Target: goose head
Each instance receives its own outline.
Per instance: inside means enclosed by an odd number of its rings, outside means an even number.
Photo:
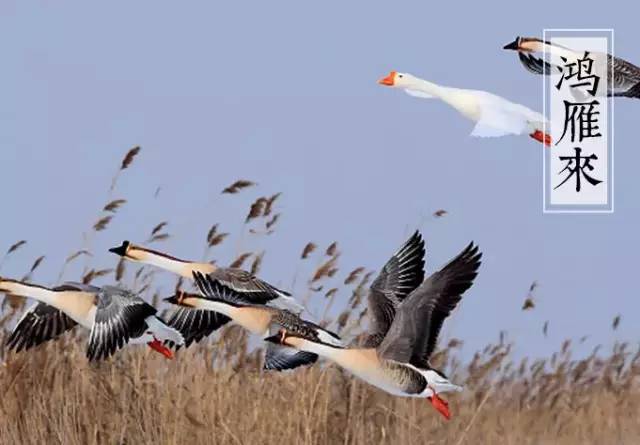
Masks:
[[[7,284],[11,282],[12,282],[12,280],[3,278],[4,277],[0,276],[0,293],[10,293],[10,291],[8,288]]]
[[[521,38],[519,35],[514,41],[504,46],[503,49],[508,50],[512,50],[516,51],[520,50],[520,44]]]
[[[24,288],[31,289],[37,288],[46,289],[46,288],[33,284],[20,281],[15,279],[7,278],[0,276],[0,293],[4,293],[8,295],[20,295],[16,293],[16,285],[21,286]]]
[[[387,76],[379,80],[378,83],[381,85],[392,87],[405,89],[410,88],[415,85],[418,79],[410,74],[395,71],[391,71]]]
[[[114,247],[109,249],[109,252],[116,254],[122,257],[132,261],[144,261],[149,258],[150,254],[159,256],[168,257],[168,256],[136,245],[125,239],[120,246]]]
[[[206,300],[206,298],[198,294],[190,293],[182,291],[177,291],[175,294],[167,298],[164,298],[163,301],[174,305],[194,308],[199,306],[198,303],[202,300]]]
[[[518,36],[514,41],[504,46],[503,49],[529,53],[536,52],[543,52],[545,44],[549,45],[550,43],[534,37],[522,37]]]
[[[119,255],[119,256],[127,258],[128,256],[128,252],[131,246],[131,243],[125,239],[120,246],[114,247],[109,249],[109,252]]]

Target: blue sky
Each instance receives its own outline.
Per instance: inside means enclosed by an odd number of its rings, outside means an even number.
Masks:
[[[0,5],[0,50],[3,56],[0,87],[0,155],[3,220],[0,250],[25,237],[30,243],[3,266],[2,274],[20,276],[37,255],[48,255],[34,280],[54,284],[64,258],[82,245],[81,233],[90,227],[107,198],[107,188],[124,152],[135,144],[144,147],[139,159],[121,179],[113,197],[129,199],[108,230],[94,239],[95,265],[112,268],[116,261],[105,250],[125,239],[143,241],[156,223],[168,219],[173,238],[161,246],[179,256],[199,259],[208,227],[215,222],[238,234],[249,202],[260,193],[284,192],[278,208],[284,214],[277,232],[267,240],[236,236],[215,253],[220,262],[229,262],[239,250],[267,247],[262,277],[286,287],[305,270],[297,258],[309,239],[323,246],[335,240],[340,243],[342,274],[359,265],[377,270],[411,231],[420,227],[428,241],[428,271],[434,271],[473,239],[482,247],[485,260],[476,283],[444,331],[465,340],[468,353],[496,338],[503,328],[518,345],[519,353],[538,355],[555,350],[563,339],[590,335],[584,348],[618,339],[636,340],[640,329],[630,320],[640,307],[631,279],[638,262],[640,204],[634,193],[640,156],[634,140],[640,101],[616,100],[616,212],[612,215],[542,215],[540,146],[528,138],[470,139],[472,125],[440,102],[419,100],[377,85],[375,80],[395,68],[446,85],[487,90],[538,110],[542,108],[541,79],[522,70],[514,54],[500,49],[518,35],[540,35],[543,28],[615,28],[617,55],[640,64],[637,23],[612,5],[603,10],[599,2],[537,2],[531,5],[491,1],[461,5],[455,2],[191,2],[187,5],[145,1],[98,4],[3,1]],[[257,181],[261,188],[232,199],[217,192],[240,176]],[[519,310],[532,280],[539,280],[536,311],[524,313]],[[616,313],[623,313],[622,325],[614,337],[609,325]],[[429,215],[441,207],[450,213],[437,221]],[[551,320],[548,339],[540,334],[544,320]],[[158,199],[152,199],[156,187],[163,186]]]

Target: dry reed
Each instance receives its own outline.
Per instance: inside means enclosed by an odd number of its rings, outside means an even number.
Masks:
[[[0,420],[0,444],[175,444],[190,443],[223,444],[497,444],[640,444],[639,347],[617,342],[608,354],[597,348],[591,355],[578,359],[572,357],[572,341],[566,340],[558,351],[545,359],[526,358],[514,363],[513,345],[507,342],[505,334],[466,361],[460,356],[462,340],[452,339],[433,358],[434,365],[443,368],[454,382],[466,385],[463,394],[449,396],[454,418],[446,423],[424,399],[396,398],[351,377],[337,367],[322,362],[313,367],[284,373],[262,372],[260,344],[250,340],[247,332],[230,325],[196,346],[179,350],[172,362],[143,347],[130,347],[103,363],[89,364],[84,356],[87,333],[78,327],[58,340],[18,354],[7,352],[3,343],[24,304],[5,297],[0,318]],[[329,246],[308,279],[309,292],[327,290],[323,297],[314,301],[323,315],[318,322],[356,340],[362,337],[367,312],[366,291],[375,273],[358,266],[338,281],[338,243]],[[159,299],[152,269],[139,268],[128,275],[121,260],[114,270],[87,267],[81,281],[115,280],[142,292],[154,305]],[[125,199],[109,200],[93,230],[103,232]],[[266,253],[249,251],[238,256],[233,266],[242,266],[253,256],[250,270],[258,274]],[[205,254],[228,237],[214,223],[206,235]],[[280,193],[261,199],[255,217],[268,217]],[[166,221],[155,225],[147,242],[164,240]],[[241,179],[222,192],[233,194],[257,184]],[[136,146],[124,156],[118,174],[129,167],[140,150]],[[84,248],[68,256],[65,264],[81,256],[91,262],[96,254]],[[301,260],[307,259],[318,247],[310,241],[302,251]],[[4,259],[27,243],[23,239],[7,249]],[[266,228],[273,229],[281,213],[275,213]],[[30,274],[39,267],[44,255],[33,262]],[[339,301],[336,296],[352,294],[349,301]],[[615,331],[621,321],[618,315],[611,324]],[[546,337],[550,321],[546,321],[542,330]],[[182,279],[177,279],[176,290],[183,286]]]

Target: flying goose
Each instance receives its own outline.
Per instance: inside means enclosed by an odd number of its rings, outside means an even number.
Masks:
[[[292,329],[299,326],[313,338],[341,347],[338,336],[310,322],[304,321],[294,322],[300,319],[289,312],[266,307],[248,304],[242,295],[230,288],[223,282],[196,272],[195,277],[199,289],[204,297],[182,294],[166,300],[173,303],[214,310],[233,318],[243,320],[244,326],[252,332],[265,337],[271,334],[270,329],[276,326]],[[376,302],[372,313],[374,318],[372,332],[365,340],[365,344],[373,348],[381,342],[393,318],[397,305],[424,280],[424,257],[425,253],[424,242],[420,234],[417,230],[387,262],[372,284],[369,298]],[[278,370],[289,369],[307,363],[300,363],[301,357],[316,361],[318,355],[306,356],[290,355],[285,360],[285,354],[290,353],[290,348],[275,347],[270,344],[267,349],[265,368]]]
[[[203,311],[213,311],[225,315],[251,332],[264,338],[271,336],[275,333],[274,329],[285,326],[290,329],[297,329],[299,316],[288,310],[252,303],[246,298],[246,294],[239,292],[211,274],[205,275],[199,272],[194,272],[194,278],[201,294],[180,292],[164,300],[169,303]],[[268,370],[284,370],[293,369],[299,366],[315,363],[318,357],[316,354],[300,351],[279,345],[270,344],[266,352],[264,368]],[[303,327],[305,334],[336,345],[340,345],[340,338],[335,334],[315,324],[308,322]]]
[[[88,343],[87,356],[90,361],[103,359],[111,355],[126,344],[147,344],[152,349],[169,358],[173,357],[171,351],[162,344],[166,339],[181,345],[184,341],[182,335],[176,330],[166,325],[164,321],[156,316],[156,309],[131,292],[114,286],[98,287],[76,283],[68,283],[54,288],[50,288],[9,279],[0,278],[0,291],[14,295],[39,300],[36,304],[27,310],[8,339],[8,347],[18,352],[38,345],[46,341],[55,339],[78,324],[90,330],[90,337]]]
[[[452,391],[462,391],[461,387],[450,382],[445,374],[430,365],[429,359],[435,349],[438,335],[445,320],[461,299],[463,294],[472,284],[480,264],[481,253],[472,242],[455,258],[439,271],[434,273],[398,305],[392,321],[381,342],[376,346],[347,348],[301,334],[302,330],[290,331],[284,326],[276,335],[264,339],[269,342],[289,346],[301,351],[311,352],[331,360],[370,384],[398,396],[427,398],[445,418],[450,419],[448,404],[439,394]],[[375,298],[369,298],[369,308],[372,313],[383,313]]]
[[[589,57],[594,60],[592,70],[593,74],[603,77],[605,73],[609,76],[613,69],[613,79],[607,90],[607,96],[640,98],[640,67],[633,64],[623,59],[599,52],[589,52]],[[506,45],[502,49],[517,51],[522,65],[531,73],[549,75],[554,71],[561,72],[563,68],[545,61],[541,58],[535,56],[532,54],[546,52],[552,55],[565,58],[568,63],[573,63],[584,56],[584,52],[580,53],[559,45],[533,37],[518,37],[512,42]]]
[[[412,96],[422,98],[437,98],[448,104],[459,112],[465,117],[477,123],[470,135],[480,137],[497,137],[507,135],[527,135],[549,147],[551,143],[551,136],[544,133],[545,120],[544,116],[522,105],[511,102],[501,97],[488,92],[479,90],[463,89],[441,86],[409,74],[391,71],[389,75],[379,80],[379,84],[391,87],[404,89],[406,93]]]
[[[193,279],[193,273],[197,272],[210,275],[236,291],[242,293],[248,303],[258,305],[266,305],[290,310],[299,313],[304,309],[287,293],[259,279],[252,274],[241,269],[219,267],[209,263],[187,261],[125,241],[120,246],[109,249],[109,251],[129,260],[155,266],[174,273],[184,278]],[[189,346],[194,342],[199,341],[230,321],[229,317],[213,311],[194,310],[187,307],[181,307],[170,319],[168,324],[181,332],[185,338],[185,346]]]

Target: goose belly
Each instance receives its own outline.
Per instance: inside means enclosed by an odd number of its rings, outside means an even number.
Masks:
[[[232,319],[234,323],[239,325],[253,333],[259,335],[264,333],[268,328],[271,318],[271,314],[268,309],[249,306],[245,306],[235,307],[223,302],[218,301],[202,300],[193,308],[213,311],[224,315]]]
[[[443,99],[443,100],[459,112],[463,116],[473,121],[478,121],[481,117],[481,110],[476,99],[473,95],[463,91],[457,91],[450,94],[447,98]]]
[[[337,355],[334,359],[338,364],[351,373],[370,384],[389,393],[397,396],[414,397],[419,395],[427,384],[424,378],[417,372],[398,363],[394,363],[378,359],[377,355],[373,349],[369,350],[353,350],[345,349],[342,353]]]
[[[254,334],[259,335],[263,335],[268,329],[271,319],[271,315],[269,311],[260,308],[248,307],[239,307],[229,311],[230,318],[232,318],[234,322],[240,325]]]
[[[403,387],[393,380],[391,377],[380,370],[367,371],[357,370],[348,370],[354,375],[367,382],[367,383],[393,395],[407,397],[412,395],[405,392]]]
[[[87,329],[91,330],[94,324],[95,317],[96,311],[96,306],[92,304],[90,306],[86,305],[77,306],[70,310],[62,308],[58,308],[61,310],[68,316],[77,323]]]

